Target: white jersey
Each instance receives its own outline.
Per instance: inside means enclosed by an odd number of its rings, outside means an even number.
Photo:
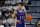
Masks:
[[[2,14],[2,12],[0,12],[0,17]]]
[[[8,10],[12,10],[13,6],[10,6],[9,5]]]
[[[18,4],[19,3],[23,3],[22,2],[21,0],[16,0]]]
[[[0,27],[5,27],[2,25],[0,25]]]
[[[15,4],[17,2],[15,0],[11,0],[11,4]]]
[[[10,1],[5,1],[5,5],[7,3],[10,3]]]

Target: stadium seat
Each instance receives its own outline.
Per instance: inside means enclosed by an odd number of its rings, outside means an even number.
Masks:
[[[32,18],[39,18],[40,17],[40,13],[32,13]]]
[[[27,13],[27,15],[32,15],[32,13]]]
[[[26,27],[32,27],[32,25],[26,25]]]
[[[31,5],[37,5],[37,1],[31,1]]]
[[[37,1],[37,5],[40,5],[40,1]]]
[[[40,7],[36,7],[36,12],[40,12]],[[39,4],[40,4],[40,3],[39,2]]]
[[[29,7],[29,12],[35,12],[35,7]]]
[[[39,19],[32,19],[31,22],[31,24],[36,24],[38,20]]]

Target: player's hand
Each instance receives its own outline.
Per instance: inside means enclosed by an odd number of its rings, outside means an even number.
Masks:
[[[15,19],[16,22],[20,23],[22,21]]]
[[[19,23],[22,21],[18,20],[16,21]]]

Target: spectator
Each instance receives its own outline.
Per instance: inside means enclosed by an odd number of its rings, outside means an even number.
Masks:
[[[7,11],[8,10],[8,6],[6,6]]]
[[[31,0],[29,0],[28,5],[31,5]]]
[[[29,0],[23,0],[23,2],[24,4],[28,4]]]
[[[0,21],[0,27],[4,27],[4,25],[2,25],[2,21]]]
[[[2,14],[3,12],[0,8],[0,20],[2,20]]]
[[[6,7],[5,3],[2,7],[2,9]]]
[[[25,9],[28,10],[29,10],[28,6],[29,5],[25,4]]]
[[[7,25],[4,27],[10,27],[8,22],[4,25]]]
[[[6,5],[10,5],[10,1],[6,0],[5,3]]]
[[[2,6],[3,15],[4,17],[7,10],[5,4],[4,4],[3,8]]]
[[[11,5],[15,5],[16,1],[15,0],[11,0]]]
[[[9,15],[9,19],[8,17],[7,22],[11,25],[13,22],[11,17]]]
[[[16,0],[18,4],[19,3],[23,3],[22,2],[21,0]]]
[[[9,10],[11,11],[13,7],[14,6],[9,6],[8,9]]]
[[[6,16],[3,16],[3,19],[2,20],[4,25],[7,21],[5,17]]]
[[[16,26],[15,23],[12,23],[11,27],[15,27]]]
[[[9,11],[10,13],[9,9],[5,14],[5,15],[8,20],[9,16]]]
[[[8,9],[10,11],[9,14],[10,16],[14,11],[14,10],[13,6],[9,6]]]

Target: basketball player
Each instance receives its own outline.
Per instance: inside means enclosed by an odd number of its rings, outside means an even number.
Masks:
[[[12,18],[13,21],[16,21],[16,27],[25,27],[24,21],[24,17],[26,17],[26,12],[23,8],[22,10],[22,4],[20,3],[18,3],[18,10],[14,11]],[[14,19],[15,15],[17,18],[18,19]]]

